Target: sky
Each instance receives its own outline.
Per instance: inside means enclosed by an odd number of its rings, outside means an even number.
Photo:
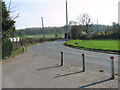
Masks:
[[[15,27],[18,29],[28,28],[35,27],[42,27],[41,18],[42,16],[43,18],[44,25],[45,27],[64,26],[66,23],[66,0],[11,0],[12,1],[11,8],[12,11],[16,11],[15,12],[11,12],[11,17],[15,18],[14,17],[19,13],[19,17],[16,19],[15,20],[16,22]],[[77,21],[77,17],[81,15],[82,14],[87,13],[91,18],[92,23],[95,24],[97,23],[97,17],[98,19],[98,23],[103,25],[112,25],[112,22],[118,22],[118,3],[120,0],[67,0],[68,2],[68,21],[74,20],[72,21]],[[6,2],[6,3],[8,7],[9,3],[10,0],[3,0]]]

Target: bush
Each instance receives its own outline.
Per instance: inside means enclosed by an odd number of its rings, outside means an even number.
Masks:
[[[80,34],[79,39],[86,40],[90,40],[91,38],[91,36],[87,35],[81,35]]]
[[[93,34],[92,39],[105,39],[105,35],[101,34],[102,35],[94,35]]]
[[[25,39],[20,40],[19,44],[20,43],[22,45],[29,44],[33,44],[42,42],[47,41],[52,41],[60,39],[61,38],[51,38],[39,39],[32,39],[29,38]]]
[[[117,34],[112,33],[114,34],[110,34],[104,35],[105,34],[98,35],[94,35],[93,34],[92,39],[118,39],[119,37],[119,35]]]
[[[3,59],[10,56],[12,53],[13,49],[11,41],[6,41],[8,42],[2,42],[2,59]]]

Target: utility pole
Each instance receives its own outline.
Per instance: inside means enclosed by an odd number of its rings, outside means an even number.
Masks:
[[[97,36],[98,34],[98,17],[97,19]]]
[[[67,0],[66,1],[66,28],[67,38],[68,40],[68,15],[67,4]]]
[[[43,37],[44,39],[44,26],[43,21],[43,17],[41,17],[42,25]]]

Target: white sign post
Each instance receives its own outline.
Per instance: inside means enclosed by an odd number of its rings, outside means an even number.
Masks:
[[[18,48],[18,42],[20,41],[19,37],[16,37],[16,48]]]
[[[11,43],[12,42],[16,42],[16,48],[18,48],[18,43],[20,40],[20,38],[18,37],[12,37],[14,38],[10,38]]]

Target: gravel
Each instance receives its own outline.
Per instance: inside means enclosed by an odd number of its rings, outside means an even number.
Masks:
[[[118,75],[115,75],[115,79],[110,80],[110,74],[108,71],[100,72],[101,71],[94,68],[86,68],[86,72],[82,72],[82,66],[77,65],[73,64],[65,63],[65,65],[61,67],[60,64],[60,60],[52,59],[48,58],[47,56],[43,56],[39,53],[33,52],[32,50],[28,50],[28,51],[13,58],[11,58],[3,62],[3,73],[2,71],[3,76],[3,80],[2,87],[5,88],[118,88]]]

